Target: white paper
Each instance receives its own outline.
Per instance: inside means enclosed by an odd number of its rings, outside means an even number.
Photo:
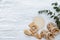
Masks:
[[[0,40],[37,40],[36,38],[27,36],[24,34],[24,29],[29,29],[28,25],[32,22],[33,19],[35,16],[39,16],[38,13],[38,11],[43,9],[50,9],[51,10],[52,9],[51,4],[52,2],[56,2],[57,1],[60,4],[59,2],[60,2],[60,0],[58,1],[57,0],[0,0]],[[44,14],[43,15],[40,15],[43,16],[46,22],[46,25],[45,26],[47,25],[47,23],[54,19],[49,19],[49,17]],[[55,40],[60,40],[60,36],[58,35],[58,37],[55,38]],[[43,40],[45,40],[43,39]],[[46,20],[47,19],[47,20]],[[46,28],[46,27],[45,27]]]

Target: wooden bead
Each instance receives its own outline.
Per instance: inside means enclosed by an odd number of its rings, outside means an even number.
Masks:
[[[51,32],[55,35],[57,35],[59,33],[59,29],[58,28],[54,28]]]
[[[41,39],[42,38],[41,34],[36,33],[35,36],[36,38]]]
[[[38,31],[38,26],[33,22],[29,24],[29,27],[33,30],[37,29]]]
[[[54,36],[54,34],[50,32],[48,32],[45,37],[46,39],[47,40],[53,40]]]
[[[28,35],[29,36],[33,35],[32,34],[32,32],[28,30],[24,30],[24,34]]]
[[[50,32],[56,27],[58,27],[53,23],[49,23],[47,26],[47,28]]]

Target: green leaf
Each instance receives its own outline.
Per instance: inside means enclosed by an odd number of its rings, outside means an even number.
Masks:
[[[53,3],[51,4],[57,6],[58,5],[57,1],[56,3]]]
[[[42,12],[38,11],[39,14]]]
[[[55,15],[54,19],[58,20],[60,19],[56,16]]]
[[[45,10],[47,12],[50,10]]]
[[[60,16],[60,14],[57,15]]]
[[[55,16],[53,15],[49,18],[53,18]]]
[[[47,10],[42,10],[37,12],[40,14],[44,12],[47,13],[49,11]]]
[[[53,18],[55,16],[55,12],[54,14],[49,18]]]
[[[52,8],[57,9],[59,7],[54,7]]]
[[[54,13],[50,12],[49,11],[48,15],[52,15]]]
[[[60,12],[60,8],[57,8],[56,11],[59,12]]]
[[[56,2],[55,5],[56,6],[59,4]]]
[[[60,21],[56,20],[57,27],[60,29]]]

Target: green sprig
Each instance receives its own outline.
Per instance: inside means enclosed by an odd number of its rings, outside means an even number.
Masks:
[[[55,23],[56,23],[58,28],[60,29],[60,20],[59,22],[60,18],[59,20],[60,14],[60,13],[56,16],[54,15],[56,14],[49,10],[42,10],[38,12],[39,14],[46,13],[52,17],[49,18],[54,18],[55,19]],[[53,6],[54,4],[53,10],[54,8],[56,12],[60,12],[60,8],[56,6],[59,4],[56,2],[57,3],[52,3]],[[58,18],[58,16],[59,16],[59,17]]]

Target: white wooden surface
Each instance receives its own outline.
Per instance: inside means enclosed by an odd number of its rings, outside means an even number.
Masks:
[[[29,23],[31,23],[34,17],[36,16],[40,16],[38,15],[38,11],[42,9],[50,9],[50,10],[52,9],[51,4],[52,2],[56,2],[56,1],[60,4],[59,2],[60,2],[60,0],[58,1],[57,0],[54,0],[52,1],[52,0],[0,0],[0,40],[37,40],[36,38],[33,37],[30,37],[25,35],[25,36],[23,32],[24,29],[28,29],[29,27],[28,26]],[[46,25],[45,26],[47,25],[48,22],[52,21],[52,22],[54,22],[54,20],[49,18],[50,17],[44,14],[41,15],[42,17],[44,17],[45,21],[46,21]],[[56,36],[55,40],[60,40],[60,35]],[[44,40],[43,38],[42,40]],[[47,19],[47,20],[46,20]],[[46,28],[46,27],[45,27]]]

